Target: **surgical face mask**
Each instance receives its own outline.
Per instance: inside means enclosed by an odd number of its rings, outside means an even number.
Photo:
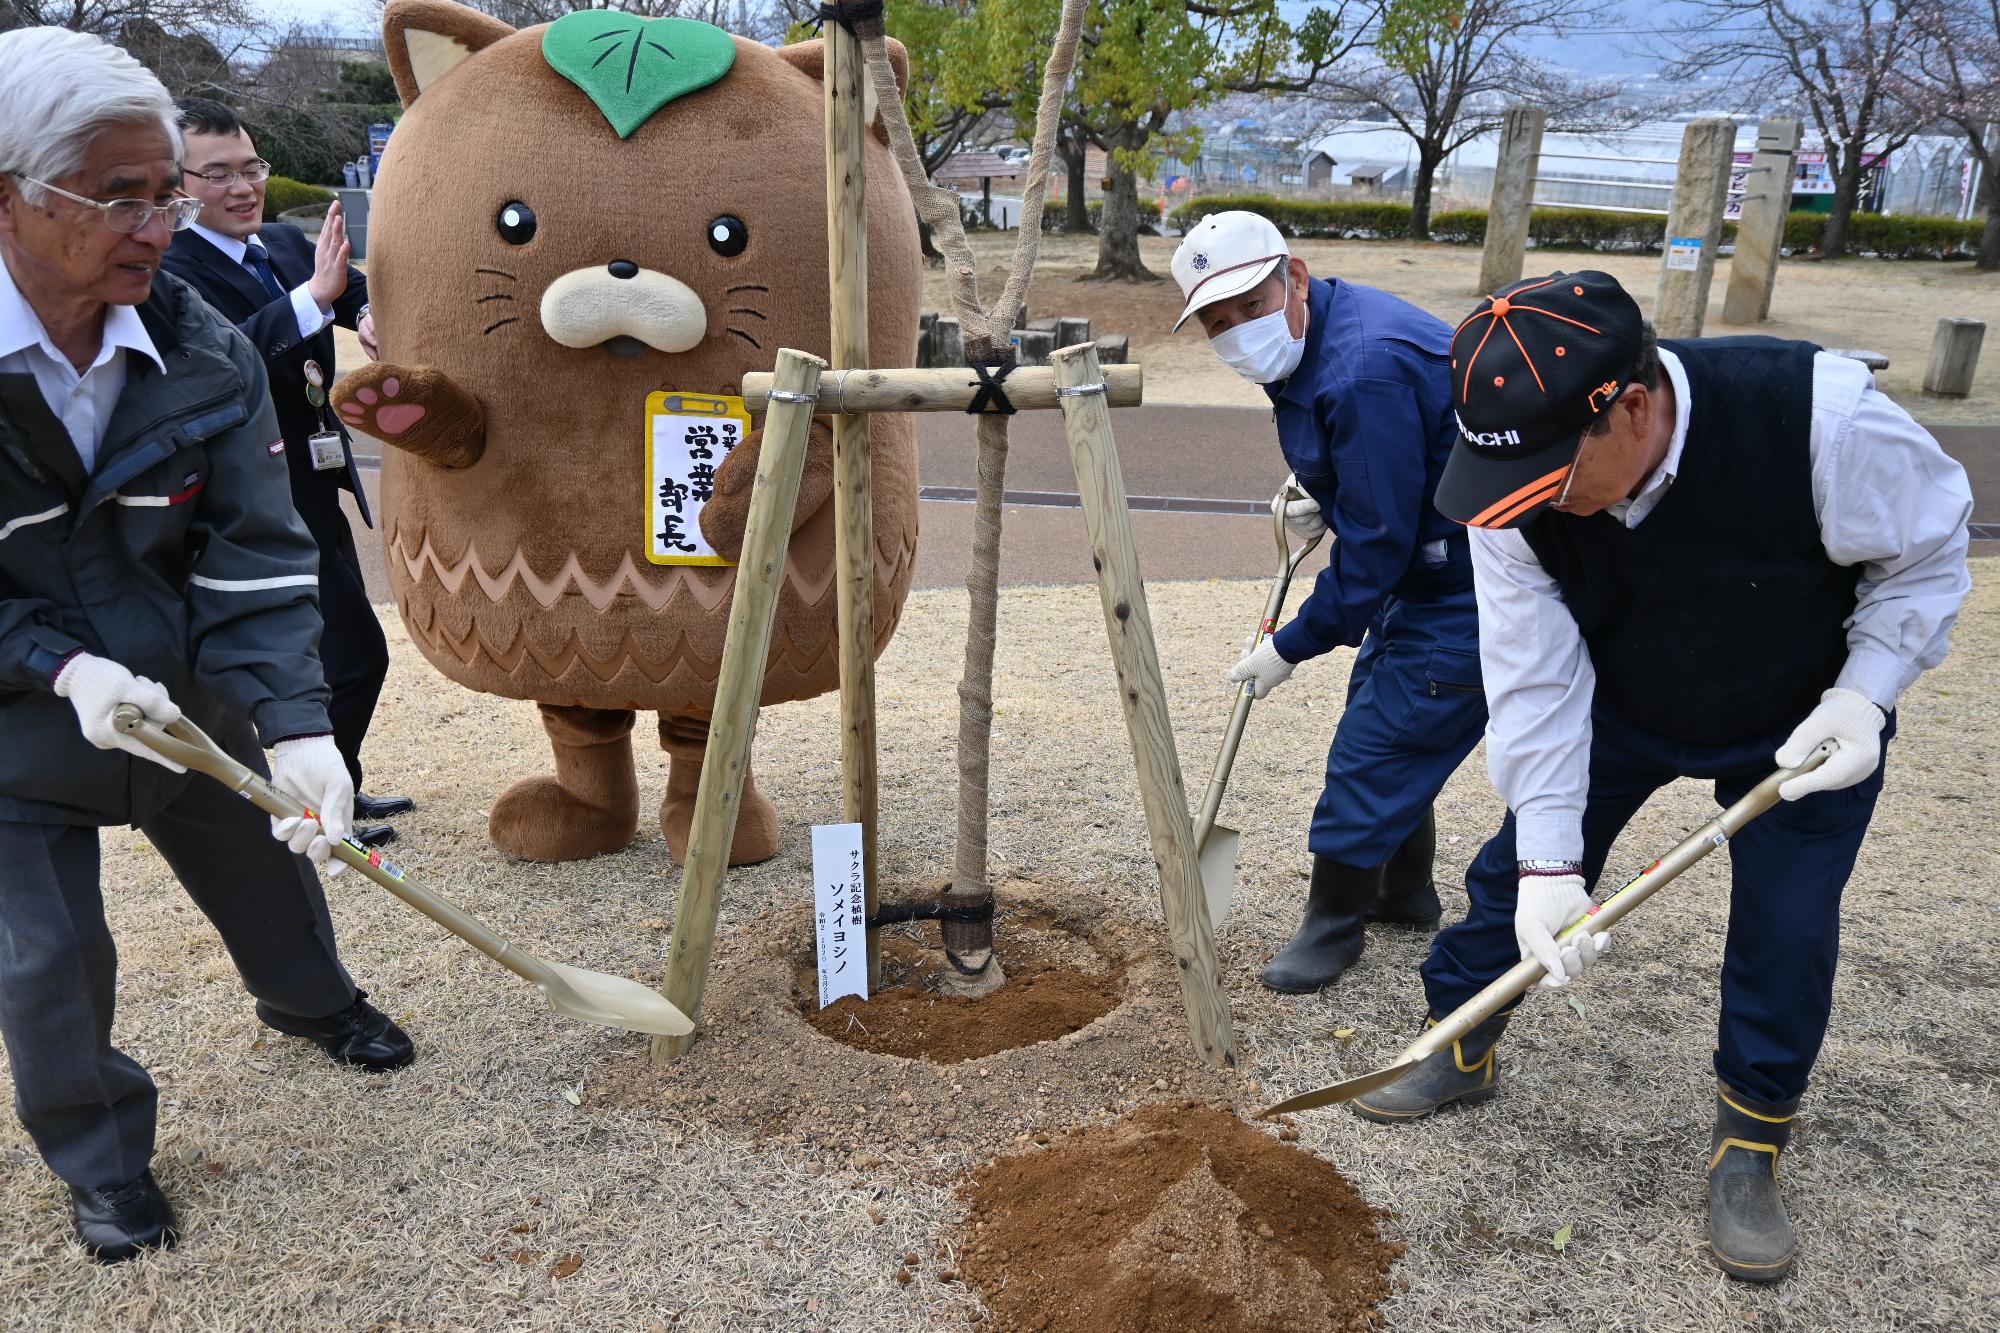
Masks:
[[[1218,356],[1241,376],[1253,383],[1270,384],[1286,379],[1296,370],[1302,358],[1304,338],[1291,336],[1287,319],[1289,300],[1289,278],[1287,274],[1285,299],[1280,308],[1270,314],[1236,325],[1211,339],[1211,345]]]

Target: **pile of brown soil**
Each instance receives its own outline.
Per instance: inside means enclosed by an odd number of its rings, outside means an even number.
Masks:
[[[1217,1333],[1293,1333],[1297,1330],[1366,1330],[1380,1323],[1375,1307],[1389,1292],[1388,1269],[1403,1247],[1380,1239],[1373,1211],[1334,1167],[1208,1104],[1152,1104],[1106,1126],[1071,1132],[1043,1151],[1000,1159],[978,1170],[960,1190],[969,1210],[959,1233],[964,1278],[979,1287],[1002,1329],[1109,1333],[1201,1329]]]
[[[938,973],[948,965],[934,939],[928,947],[909,936],[882,934],[882,990],[865,1002],[849,996],[824,1009],[817,1008],[817,980],[810,955],[799,960],[800,1004],[809,1024],[828,1037],[869,1052],[951,1064],[1058,1038],[1085,1027],[1118,1006],[1125,967],[1107,968],[1106,960],[1090,943],[1049,921],[1018,918],[1005,922],[999,938],[1007,980],[998,990],[976,1000],[939,992]]]

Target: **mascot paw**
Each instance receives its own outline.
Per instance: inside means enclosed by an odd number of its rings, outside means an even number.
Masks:
[[[413,370],[377,362],[354,371],[336,386],[332,400],[342,422],[350,429],[376,438],[441,466],[462,468],[475,462],[483,452],[483,415],[476,400],[438,371],[420,368]]]
[[[720,555],[733,562],[739,560],[761,449],[761,429],[750,433],[729,455],[716,473],[713,496],[702,508],[698,521],[705,539]],[[834,484],[833,440],[830,426],[816,417],[809,428],[807,449],[791,527],[793,533],[831,500]]]
[[[780,844],[778,815],[774,804],[752,785],[746,784],[740,803],[740,811],[728,859],[729,866],[744,866],[762,863],[776,855]],[[670,791],[660,808],[660,825],[672,858],[677,865],[686,865],[691,823],[695,803],[692,791],[684,794]]]
[[[514,784],[494,805],[489,822],[489,837],[498,848],[522,859],[543,862],[573,861],[615,852],[629,844],[638,831],[636,790],[631,800],[609,807],[587,803],[563,788],[553,777],[536,777]]]

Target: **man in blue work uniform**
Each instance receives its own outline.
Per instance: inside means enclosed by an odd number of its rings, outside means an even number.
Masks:
[[[1440,516],[1431,500],[1455,439],[1449,364],[1450,326],[1381,290],[1311,276],[1267,218],[1235,210],[1212,215],[1188,233],[1171,266],[1187,300],[1180,322],[1197,318],[1221,359],[1270,394],[1282,452],[1306,500],[1273,499],[1296,533],[1330,528],[1335,540],[1329,562],[1293,620],[1247,653],[1226,675],[1262,699],[1302,662],[1344,646],[1360,646],[1307,843],[1315,861],[1302,925],[1261,975],[1265,986],[1286,993],[1311,992],[1332,982],[1360,956],[1367,920],[1435,930],[1441,910],[1432,879],[1435,795],[1479,739],[1486,717],[1479,667],[1473,576],[1465,530]]]

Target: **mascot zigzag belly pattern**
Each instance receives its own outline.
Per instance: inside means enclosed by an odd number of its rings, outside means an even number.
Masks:
[[[394,597],[414,641],[441,673],[475,690],[538,702],[554,752],[555,774],[519,782],[494,804],[490,834],[502,849],[537,860],[570,860],[621,848],[637,832],[638,802],[630,739],[635,711],[655,711],[673,765],[661,822],[674,857],[683,860],[735,575],[726,564],[658,564],[649,559],[648,394],[735,395],[745,372],[770,367],[781,345],[827,355],[825,179],[818,41],[773,50],[694,21],[587,11],[522,32],[448,0],[391,0],[384,13],[385,46],[407,112],[391,139],[370,213],[370,285],[383,358],[343,380],[334,397],[344,422],[385,441],[382,524]],[[815,421],[761,699],[769,704],[812,697],[838,687],[831,434]],[[921,290],[914,211],[880,136],[869,148],[870,341],[878,364],[909,363]],[[892,633],[911,579],[917,525],[914,431],[909,417],[871,418],[878,651]],[[753,430],[712,470],[698,535],[724,560],[739,553],[759,438]],[[777,813],[747,780],[731,863],[763,860],[777,849]]]

